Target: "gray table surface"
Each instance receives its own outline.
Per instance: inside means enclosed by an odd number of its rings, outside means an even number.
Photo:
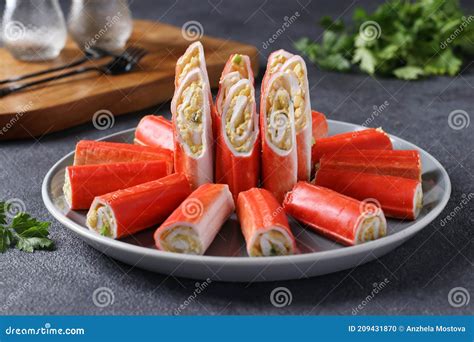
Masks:
[[[247,284],[214,282],[183,310],[180,314],[206,315],[223,314],[350,314],[371,292],[374,284],[387,278],[390,282],[376,297],[365,304],[358,314],[429,314],[473,314],[473,302],[456,309],[448,303],[448,293],[457,286],[466,289],[468,295],[474,295],[473,248],[473,211],[471,203],[459,210],[461,200],[473,192],[473,124],[461,130],[453,130],[448,124],[448,114],[455,110],[465,110],[473,118],[474,75],[471,61],[460,76],[452,78],[440,77],[414,82],[369,77],[360,73],[342,74],[323,71],[308,64],[313,105],[332,119],[362,124],[372,114],[373,108],[387,102],[389,107],[374,119],[370,126],[381,126],[387,131],[414,143],[431,153],[444,165],[450,175],[453,187],[452,198],[442,215],[412,239],[386,256],[357,268],[319,277],[302,280]],[[147,272],[110,259],[87,245],[70,231],[53,220],[42,203],[40,189],[43,178],[54,162],[73,149],[79,139],[94,139],[135,126],[144,113],[169,114],[169,102],[145,111],[117,117],[114,126],[105,132],[96,130],[91,123],[36,139],[0,143],[0,199],[21,198],[29,212],[41,219],[53,221],[51,232],[57,246],[56,251],[29,254],[11,250],[0,257],[0,314],[136,314],[169,315],[194,292],[195,281]],[[260,50],[262,62],[273,49],[284,48],[292,51],[292,41],[305,34],[317,38],[322,31],[314,24],[321,15],[341,16],[348,21],[353,8],[359,5],[371,10],[380,2],[370,1],[242,1],[167,1],[135,0],[131,6],[135,17],[162,21],[180,26],[191,20],[198,20],[203,26],[206,34],[239,40],[256,45]],[[294,297],[290,306],[275,308],[269,300],[270,292],[279,285],[288,288]],[[114,294],[114,303],[101,309],[92,303],[93,292],[100,287],[108,287]],[[301,14],[297,21],[266,50],[262,44],[295,12]],[[452,220],[443,226],[440,218],[455,212]],[[464,7],[472,12],[474,4],[464,1]]]

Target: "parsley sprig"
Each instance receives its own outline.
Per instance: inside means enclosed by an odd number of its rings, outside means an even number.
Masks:
[[[0,201],[0,253],[6,252],[8,248],[13,247],[26,252],[33,252],[36,250],[50,250],[54,249],[54,242],[48,238],[50,223],[37,220],[26,213],[19,213],[8,223],[6,212],[7,213],[9,209],[9,204]]]
[[[321,42],[317,43],[308,38],[302,38],[294,46],[323,69],[346,72],[356,66],[362,71],[372,75],[376,74],[410,80],[433,75],[456,75],[461,69],[463,62],[474,55],[474,15],[463,15],[457,0],[390,0],[380,6],[371,14],[360,8],[356,9],[353,14],[353,28],[347,28],[341,20],[334,21],[328,17],[322,18],[321,25],[324,29]]]

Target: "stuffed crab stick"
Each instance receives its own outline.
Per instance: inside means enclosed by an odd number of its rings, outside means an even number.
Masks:
[[[328,135],[328,125],[326,117],[323,113],[314,110],[313,109],[311,113],[312,119],[312,133],[313,139],[312,144],[314,145],[315,140],[321,138],[327,137]]]
[[[168,173],[171,173],[173,169],[173,152],[162,148],[137,145],[122,143],[99,141],[80,140],[76,146],[74,160],[74,165],[105,164],[111,163],[130,162],[161,160],[165,161],[168,167]]]
[[[363,130],[343,133],[324,138],[316,139],[312,149],[312,164],[318,163],[320,159],[324,154],[328,154],[343,151],[362,149],[392,150],[393,149],[391,141],[388,135],[380,128],[375,129],[371,128]]]
[[[147,162],[115,163],[109,164],[77,165],[66,167],[65,176],[65,180],[63,190],[66,201],[72,210],[88,209],[93,201],[94,197],[154,180],[167,176],[169,171],[165,161],[149,161]]]
[[[140,121],[135,131],[135,136],[134,140],[135,144],[156,147],[168,150],[173,151],[174,147],[173,140],[173,130],[171,121],[162,116],[146,115]]]
[[[97,232],[102,235],[116,239],[120,238],[133,234],[146,228],[160,223],[168,217],[186,198],[192,191],[189,183],[184,175],[176,173],[160,179],[102,195],[95,198],[87,215],[86,224],[89,229]]]
[[[306,182],[298,182],[291,192],[287,193],[284,203],[285,211],[290,215],[299,221],[307,225],[315,231],[335,241],[345,245],[354,245],[377,239],[386,235],[387,225],[385,217],[381,209],[366,208],[365,203],[343,195],[330,189],[310,184]]]
[[[314,184],[332,189],[343,194],[363,201],[374,200],[379,203],[386,216],[403,219],[408,219],[412,220],[416,219],[423,205],[423,194],[421,182],[412,179],[375,174],[331,169],[322,169],[317,172]]]
[[[248,255],[252,257],[261,256],[289,255],[295,253],[296,248],[295,239],[292,233],[284,210],[271,193],[265,189],[253,188],[239,194],[236,207],[241,227],[246,243]]]
[[[221,183],[228,184],[235,201],[239,192],[247,190],[258,185],[260,173],[260,152],[258,119],[256,111],[255,95],[252,83],[247,79],[242,79],[231,88],[226,98],[226,102],[223,109],[221,118],[223,124],[220,126],[217,138],[216,151],[216,182]]]
[[[262,88],[266,87],[266,84],[272,75],[277,72],[280,71],[287,60],[294,56],[293,54],[283,49],[274,51],[270,54],[267,60],[267,66],[265,74],[262,80]]]
[[[234,201],[227,185],[223,184],[204,184],[189,195],[181,204],[161,225],[154,234],[155,243],[158,249],[171,252],[188,254],[203,255],[210,245],[219,231],[221,227],[234,210]]]
[[[309,181],[311,170],[311,162],[312,132],[312,119],[310,97],[306,66],[305,62],[301,56],[295,55],[290,58],[281,66],[281,70],[285,72],[293,72],[299,82],[293,97],[295,128],[297,150],[298,172],[298,180]]]
[[[171,103],[172,120],[174,135],[174,167],[176,172],[180,172],[186,175],[191,184],[194,189],[203,184],[213,181],[213,141],[211,115],[211,106],[210,99],[208,95],[208,87],[203,74],[199,68],[193,68],[182,81],[175,93]]]
[[[297,170],[298,172],[296,141],[294,118],[293,96],[299,83],[293,73],[282,72],[278,71],[268,81],[266,87],[262,89],[260,105],[260,124],[262,147],[262,183],[263,187],[271,192],[277,199],[281,203],[286,192],[290,190],[297,181]]]
[[[331,154],[326,154],[321,157],[318,168],[321,169],[337,169],[349,171],[373,173],[384,175],[395,176],[417,180],[421,180],[421,176],[422,172],[420,158],[418,151],[414,150],[355,150]]]

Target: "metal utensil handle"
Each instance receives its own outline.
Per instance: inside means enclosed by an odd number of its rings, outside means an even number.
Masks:
[[[39,76],[58,71],[71,68],[82,64],[88,61],[90,59],[87,57],[82,57],[82,58],[67,64],[62,65],[57,67],[51,68],[37,72],[27,74],[10,78],[8,79],[0,80],[0,84],[5,84],[19,81],[34,77]]]
[[[46,78],[31,82],[23,84],[18,86],[0,89],[0,97],[2,97],[15,92],[37,85],[64,78],[80,74],[91,71],[102,71],[96,67],[84,67],[82,68],[76,69],[63,74]]]

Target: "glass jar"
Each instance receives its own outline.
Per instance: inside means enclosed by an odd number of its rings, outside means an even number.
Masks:
[[[65,21],[60,7],[57,0],[7,0],[3,18],[2,35],[4,45],[15,58],[26,61],[42,61],[56,58],[64,47],[67,36],[67,31]]]
[[[122,50],[131,34],[133,25],[130,11],[126,0],[73,0],[68,21],[69,32],[81,49],[85,50],[92,47],[97,47],[109,51],[114,52]]]

